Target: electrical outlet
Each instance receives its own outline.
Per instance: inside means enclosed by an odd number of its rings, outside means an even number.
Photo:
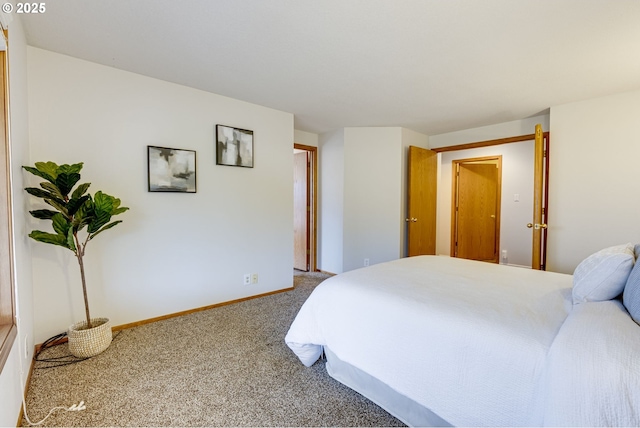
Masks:
[[[244,285],[248,285],[251,284],[251,274],[244,274]]]
[[[259,274],[255,273],[251,275],[251,283],[253,284],[257,284],[258,282],[258,275]]]
[[[365,258],[364,261],[364,266],[366,267],[370,265],[370,260],[369,258]]]

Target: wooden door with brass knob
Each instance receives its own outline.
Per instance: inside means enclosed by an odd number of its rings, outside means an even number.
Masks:
[[[437,175],[437,152],[410,145],[408,155],[408,193],[407,202],[408,212],[405,220],[407,228],[407,246],[408,256],[427,255],[434,255],[436,250],[436,223]]]
[[[499,259],[501,196],[501,174],[502,156],[491,156],[479,158],[457,160],[453,161],[452,236],[452,256],[461,258],[498,263]]]
[[[545,270],[546,258],[546,242],[548,225],[546,224],[547,214],[546,210],[548,190],[548,181],[547,177],[548,165],[548,134],[545,139],[545,136],[539,123],[535,128],[534,163],[534,190],[533,213],[533,222],[526,225],[532,230],[532,269],[541,270]]]

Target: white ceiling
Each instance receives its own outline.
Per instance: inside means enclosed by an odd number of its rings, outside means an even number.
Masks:
[[[640,0],[205,0],[58,0],[46,2],[46,13],[22,16],[29,45],[292,113],[296,129],[318,133],[349,126],[401,126],[431,135],[525,118],[544,112],[551,106],[640,88]]]

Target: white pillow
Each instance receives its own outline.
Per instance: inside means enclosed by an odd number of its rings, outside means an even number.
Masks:
[[[623,292],[626,282],[635,262],[634,245],[630,243],[606,248],[595,253],[583,260],[574,271],[572,296],[574,304],[592,301],[604,301],[613,299]]]
[[[640,262],[636,262],[636,263],[630,274],[624,289],[623,298],[623,304],[636,323],[640,324]]]

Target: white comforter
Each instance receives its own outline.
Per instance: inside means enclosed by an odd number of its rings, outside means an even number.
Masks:
[[[548,426],[605,426],[609,427],[640,426],[640,327],[631,318],[620,302],[615,301],[587,302],[575,306],[559,332],[550,350],[545,385],[545,411],[544,424]]]
[[[423,256],[402,259],[349,272],[327,279],[316,288],[299,312],[284,341],[308,367],[320,356],[323,346],[328,346],[338,358],[368,373],[457,426],[484,426],[543,425],[545,409],[551,411],[554,404],[546,401],[544,393],[547,355],[571,308],[572,276],[438,256]]]

